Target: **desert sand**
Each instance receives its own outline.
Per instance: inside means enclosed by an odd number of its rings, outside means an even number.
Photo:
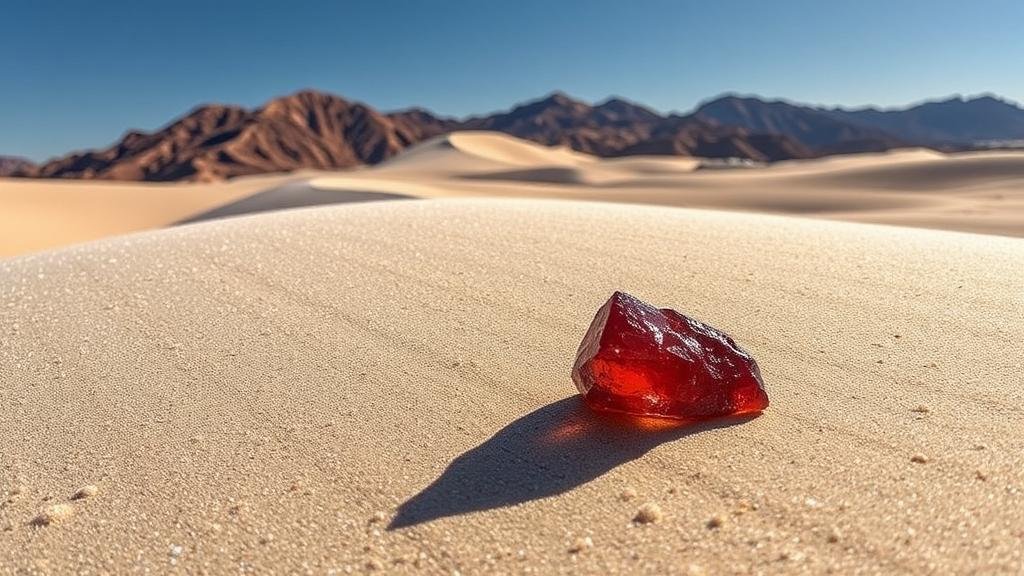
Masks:
[[[1024,467],[1021,371],[1024,247],[1018,239],[783,217],[594,203],[494,199],[364,203],[227,219],[107,240],[0,262],[0,437],[5,438],[0,543],[5,570],[246,572],[335,571],[513,572],[644,571],[663,573],[776,572],[1020,572]],[[748,421],[678,428],[601,419],[580,406],[568,374],[575,349],[595,310],[617,288],[684,311],[733,334],[760,362],[773,404],[762,416]],[[72,494],[91,484],[96,494],[73,501]],[[653,524],[633,522],[642,507]]]
[[[1024,150],[947,154],[924,150],[907,150],[778,163],[767,167],[723,168],[719,163],[688,158],[646,157],[603,159],[562,148],[545,147],[498,133],[466,132],[434,138],[377,167],[340,172],[312,171],[240,178],[220,183],[188,184],[127,183],[87,181],[0,179],[0,258],[123,233],[256,211],[399,197],[527,197],[606,201],[772,213],[1024,237]]]
[[[1002,151],[948,154],[918,149],[783,162],[762,168],[724,168],[717,162],[682,158],[644,157],[601,159],[564,149],[547,148],[499,134],[485,133],[459,133],[433,139],[383,165],[357,174],[318,178],[308,181],[313,187],[355,191],[372,182],[373,190],[431,197],[486,196],[580,199],[774,213],[1024,237],[1024,151]]]
[[[163,227],[225,204],[237,201],[295,179],[295,174],[241,178],[211,185],[168,183],[134,183],[91,180],[44,180],[0,178],[0,257],[41,250],[136,231]]]
[[[1024,342],[1024,244],[1017,238],[763,214],[564,200],[447,198],[310,207],[168,227],[0,260],[0,573],[360,573],[372,571],[406,573],[1020,573],[1024,568],[1024,389],[1019,385]],[[759,362],[772,403],[759,417],[689,426],[598,417],[581,406],[569,375],[577,345],[599,305],[616,289],[689,314],[732,334]],[[343,175],[296,175],[273,186],[417,196],[527,195],[609,200],[675,199],[668,185],[629,188],[617,179],[759,181],[765,203],[789,188],[797,205],[826,177],[802,164],[730,172],[680,168],[681,162],[650,159],[599,161],[565,153],[539,184],[492,178],[519,161],[536,176],[536,162],[503,146],[447,166],[438,157],[463,153],[457,139],[437,142],[384,168]],[[833,183],[856,179],[856,186],[829,192],[837,199],[869,194],[863,218],[902,211],[866,190],[873,174],[936,173],[930,187],[910,178],[894,193],[928,218],[995,193],[1011,204],[1017,154],[945,157],[913,152],[883,157],[826,160]],[[247,198],[242,191],[215,201],[182,200],[162,219],[152,215],[139,229],[176,221]],[[946,188],[949,166],[979,163],[1004,172]],[[758,196],[729,184],[708,184],[701,202]],[[974,214],[973,224],[993,233],[999,218]]]

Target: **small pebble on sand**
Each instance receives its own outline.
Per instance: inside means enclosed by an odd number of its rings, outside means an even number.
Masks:
[[[658,522],[663,518],[664,514],[660,506],[655,503],[646,503],[638,510],[633,520],[634,522],[642,524],[648,524]]]
[[[579,537],[575,539],[569,549],[569,552],[573,554],[578,554],[588,549],[593,548],[594,545],[592,540],[589,536],[587,537]]]
[[[638,495],[637,491],[631,487],[627,487],[621,492],[619,496],[620,500],[625,501],[630,501],[636,498]]]
[[[756,511],[759,507],[757,504],[753,503],[746,499],[742,499],[737,502],[735,509],[733,510],[733,514],[739,516],[751,511]]]
[[[841,536],[841,532],[837,529],[833,528],[826,537],[826,541],[829,543],[836,543],[840,540]]]
[[[805,554],[801,552],[797,551],[789,550],[785,550],[779,554],[779,560],[784,561],[788,561],[799,562],[805,559]]]
[[[381,511],[377,511],[371,516],[370,521],[372,523],[376,523],[383,522],[386,518],[386,514]]]
[[[989,477],[988,473],[980,469],[975,471],[975,478],[978,480],[983,481],[987,481]]]
[[[930,412],[930,408],[927,406],[922,404],[917,406],[910,411],[917,413],[922,413],[922,414]]]
[[[61,523],[70,519],[74,514],[74,508],[68,504],[57,504],[44,507],[37,516],[33,519],[32,524],[36,526],[47,526]]]
[[[705,525],[710,529],[718,529],[724,526],[726,522],[726,516],[719,514],[717,514],[710,517]]]
[[[76,491],[74,493],[71,497],[72,500],[79,500],[92,497],[98,494],[98,486],[90,484],[81,487]]]
[[[929,461],[928,457],[922,454],[916,454],[911,457],[911,462],[921,464],[928,463]]]

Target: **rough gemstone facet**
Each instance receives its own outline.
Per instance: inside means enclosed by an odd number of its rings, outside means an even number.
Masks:
[[[594,410],[686,420],[695,420],[731,415],[758,413],[768,406],[768,399],[757,364],[749,354],[737,346],[732,338],[716,329],[670,309],[658,309],[626,293],[615,292],[597,313],[579,347],[571,376],[589,406]]]

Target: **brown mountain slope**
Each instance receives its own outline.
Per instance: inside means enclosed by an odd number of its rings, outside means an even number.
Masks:
[[[654,127],[647,138],[619,151],[616,155],[684,155],[711,158],[741,158],[764,162],[813,157],[815,152],[789,136],[778,134],[759,134],[737,127],[720,125],[691,116],[671,116]]]
[[[955,97],[938,101],[925,102],[908,108],[882,110],[870,108],[852,110],[836,109],[825,111],[836,117],[898,135],[905,140],[936,144],[960,144],[993,143],[1024,140],[1024,108],[1015,103],[989,94],[973,98]]]
[[[215,105],[201,107],[153,134],[131,132],[115,145],[104,150],[73,155],[42,165],[34,174],[42,177],[97,178],[124,180],[210,180],[250,174],[309,168],[343,168],[379,162],[394,155],[408,145],[445,131],[445,122],[421,111],[405,112],[390,118],[367,106],[332,95],[313,91],[304,91],[268,102],[263,108],[251,111],[239,107]]]
[[[235,137],[251,114],[240,107],[216,105],[198,107],[181,119],[154,133],[129,132],[116,144],[106,149],[72,154],[66,157],[51,161],[38,167],[35,175],[43,177],[116,179],[121,180],[173,180],[200,176],[197,167],[202,165],[201,151],[215,149],[217,145]]]
[[[24,158],[13,156],[0,156],[0,177],[15,175],[19,175],[30,171],[34,169],[34,165],[31,161]]]
[[[647,139],[655,125],[664,118],[644,108],[622,100],[610,100],[601,105],[595,106],[573,99],[562,93],[556,92],[542,99],[522,104],[508,111],[465,121],[460,128],[467,130],[493,130],[547,145],[564,145],[579,151],[602,156],[616,155],[620,150]]]
[[[695,112],[694,116],[723,125],[734,126],[755,133],[783,134],[814,150],[823,155],[834,153],[879,151],[908,146],[907,142],[876,128],[859,125],[828,112],[779,100],[763,100],[758,98],[727,95],[702,104]]]
[[[640,105],[618,98],[613,98],[595,106],[573,99],[557,91],[545,98],[518,106],[507,112],[469,120],[462,124],[462,129],[482,129],[499,131],[547,145],[564,145],[580,151],[602,156],[651,155],[675,155],[717,158],[736,157],[761,161],[769,161],[811,157],[815,153],[789,136],[774,134],[756,134],[751,131],[723,125],[692,116],[662,116]]]

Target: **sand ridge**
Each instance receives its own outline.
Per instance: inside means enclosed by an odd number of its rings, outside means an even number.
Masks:
[[[565,201],[457,199],[312,208],[187,225],[0,261],[0,437],[5,439],[0,477],[0,572],[135,571],[525,573],[824,573],[1020,573],[1023,400],[1019,381],[1024,305],[1024,247],[1017,239],[748,214]],[[568,375],[576,345],[597,307],[617,288],[688,313],[732,334],[760,363],[773,404],[760,418],[688,428],[624,427],[582,409]],[[74,513],[51,526],[32,525],[41,508],[69,506]],[[89,498],[70,500],[87,484],[99,487]]]

